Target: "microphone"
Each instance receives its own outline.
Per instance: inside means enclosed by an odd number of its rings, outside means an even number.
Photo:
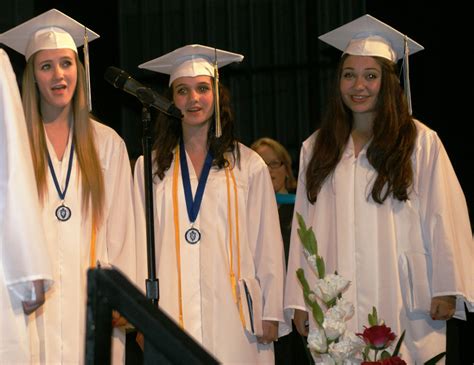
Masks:
[[[150,88],[144,86],[133,78],[126,72],[114,66],[107,67],[104,77],[106,81],[107,81],[115,87],[124,91],[138,98],[143,103],[153,107],[170,116],[178,119],[182,119],[182,113],[173,103]]]

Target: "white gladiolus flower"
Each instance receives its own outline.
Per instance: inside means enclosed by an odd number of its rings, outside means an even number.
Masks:
[[[313,358],[315,362],[315,365],[337,365],[333,358],[328,354],[314,354],[312,353]]]
[[[330,318],[337,321],[347,321],[353,317],[354,313],[354,307],[352,303],[348,301],[343,298],[337,300],[335,306],[329,308],[324,317]]]
[[[308,343],[308,348],[313,351],[315,351],[319,353],[323,353],[327,352],[327,339],[324,330],[318,327],[317,327],[310,329],[309,334],[307,339]]]
[[[335,320],[326,317],[323,322],[323,326],[326,336],[329,340],[334,340],[338,338],[345,332],[346,328],[345,322],[337,320]]]
[[[365,345],[363,341],[359,338],[352,332],[346,331],[343,337],[339,338],[339,342],[330,344],[328,350],[329,355],[335,360],[336,364],[344,364],[346,360],[355,360],[355,356],[360,352],[363,351]]]
[[[346,359],[347,359],[352,356],[353,348],[351,343],[349,342],[345,342],[344,340],[337,343],[334,343],[336,342],[330,344],[328,351],[330,355],[334,360],[337,365],[342,365]]]
[[[346,322],[354,316],[355,309],[352,303],[342,298],[342,293],[350,286],[350,281],[336,274],[325,274],[325,266],[323,257],[316,255],[317,249],[317,242],[311,227],[307,228],[301,215],[296,211],[298,220],[304,255],[308,264],[313,272],[315,281],[314,287],[309,288],[309,293],[304,292],[308,310],[313,316],[315,327],[311,326],[307,340],[309,349],[316,365],[354,365],[363,363],[362,357],[378,360],[382,357],[392,356],[388,351],[380,352],[376,350],[374,356],[369,353],[374,350],[371,344],[366,344],[364,340],[351,331],[347,330]],[[383,320],[379,318],[375,306],[369,316],[369,325],[377,322],[378,326],[383,324]],[[299,270],[298,277],[306,290],[309,283]],[[314,252],[310,252],[304,247],[312,247]],[[326,277],[320,278],[320,273]]]
[[[365,346],[366,345],[364,341],[353,332],[351,331],[346,331],[342,337],[341,340],[345,342],[350,343],[352,348],[353,348],[352,355],[356,354],[358,352],[363,350]]]
[[[351,282],[338,275],[334,274],[328,274],[322,279],[318,279],[315,286],[314,290],[317,296],[326,303],[337,297],[341,293],[349,286],[350,283]]]

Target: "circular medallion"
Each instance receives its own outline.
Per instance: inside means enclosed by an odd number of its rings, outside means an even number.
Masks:
[[[71,212],[70,208],[64,205],[61,205],[56,209],[55,214],[56,216],[59,221],[65,221],[69,220],[71,216]]]
[[[192,227],[186,231],[185,236],[186,241],[190,244],[195,244],[199,242],[201,237],[199,230],[193,227]]]

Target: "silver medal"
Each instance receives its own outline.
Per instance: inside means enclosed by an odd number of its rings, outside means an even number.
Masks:
[[[71,216],[71,209],[63,204],[56,209],[55,214],[58,220],[63,222],[69,220]]]
[[[199,242],[201,237],[200,231],[196,228],[192,227],[186,231],[185,236],[186,241],[190,244],[195,244]]]

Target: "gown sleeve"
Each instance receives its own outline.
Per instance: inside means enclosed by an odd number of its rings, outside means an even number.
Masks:
[[[306,310],[302,288],[295,272],[300,268],[304,270],[306,278],[313,272],[309,266],[304,256],[301,243],[297,232],[298,224],[294,213],[290,239],[290,245],[287,274],[286,278],[285,297],[284,305],[285,309],[293,313],[294,309]],[[301,214],[305,222],[309,222],[309,212],[310,204],[307,198],[306,191],[306,169],[309,158],[310,149],[308,145],[308,141],[306,141],[300,150],[299,171],[296,196],[294,212]]]
[[[115,146],[110,163],[110,175],[107,176],[106,189],[110,189],[109,193],[110,201],[109,214],[107,218],[107,250],[110,263],[119,268],[132,282],[136,282],[135,237],[134,210],[133,205],[133,183],[129,158],[124,141],[120,138]]]
[[[136,248],[137,281],[137,284],[142,291],[145,292],[145,285],[147,277],[147,260],[146,237],[145,201],[144,173],[143,169],[144,165],[143,155],[136,160],[134,175],[134,195],[135,217]]]
[[[280,321],[280,335],[289,333],[288,324],[283,315],[283,297],[285,273],[285,268],[283,244],[279,223],[278,212],[275,196],[269,173],[265,164],[259,160],[254,166],[250,178],[247,209],[246,213],[250,246],[254,257],[256,276],[260,283],[264,302],[262,316],[263,320]]]
[[[35,299],[32,281],[37,280],[44,280],[45,291],[52,285],[52,274],[45,236],[41,222],[41,216],[26,127],[21,101],[14,73],[6,53],[0,49],[0,218],[0,268],[3,272],[5,284],[13,294],[23,301]]]
[[[423,134],[417,156],[418,160],[417,189],[420,195],[422,227],[426,245],[431,252],[432,266],[431,285],[433,296],[453,295],[457,296],[457,311],[455,317],[464,318],[464,302],[470,311],[474,311],[474,246],[465,197],[443,144],[435,132]]]

